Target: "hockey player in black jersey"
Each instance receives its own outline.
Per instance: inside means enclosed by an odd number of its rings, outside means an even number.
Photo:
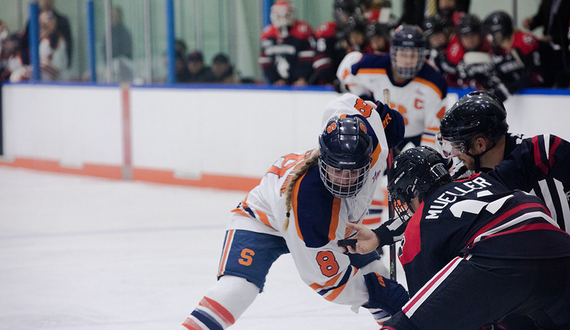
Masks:
[[[448,110],[441,120],[440,133],[437,139],[444,155],[457,157],[463,163],[455,170],[455,179],[474,172],[487,172],[499,179],[510,189],[519,189],[536,195],[544,201],[560,228],[570,233],[570,207],[568,199],[570,192],[570,142],[553,135],[548,134],[525,138],[521,135],[509,134],[506,118],[506,110],[502,102],[490,93],[481,91],[466,94]]]
[[[559,228],[540,199],[520,191],[509,190],[500,181],[484,173],[478,173],[466,179],[453,182],[447,170],[447,163],[438,152],[428,147],[418,147],[407,150],[398,156],[388,174],[389,178],[388,189],[399,214],[411,214],[405,233],[400,258],[404,268],[411,298],[401,311],[383,324],[383,330],[478,329],[484,325],[512,315],[530,317],[539,329],[570,329],[570,236]],[[373,232],[362,228],[355,237],[358,241],[356,247],[367,242],[364,236]]]

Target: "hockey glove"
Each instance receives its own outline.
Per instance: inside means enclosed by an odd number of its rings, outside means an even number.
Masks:
[[[385,278],[378,274],[373,272],[364,275],[365,282],[369,293],[369,302],[363,307],[370,308],[380,308],[393,315],[400,311],[409,298],[408,292],[404,288],[404,287],[395,281]]]
[[[398,111],[392,109],[387,105],[379,101],[376,102],[377,110],[382,120],[387,142],[389,148],[393,148],[399,145],[403,141],[404,137],[405,129],[405,125],[404,120],[402,116]]]

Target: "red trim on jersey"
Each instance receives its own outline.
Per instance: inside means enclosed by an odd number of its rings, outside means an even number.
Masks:
[[[538,140],[538,136],[534,136],[531,140],[532,140],[534,152],[534,157],[535,163],[547,176],[548,174],[548,169],[544,163],[542,162],[540,150],[540,145]]]
[[[331,21],[332,22],[327,22],[320,25],[316,31],[315,34],[315,38],[332,38],[336,36],[337,25],[336,23]]]
[[[553,166],[554,168],[555,163],[555,159],[554,154],[561,142],[561,138],[557,137],[555,137],[552,145],[549,150],[549,161],[551,169]]]
[[[498,233],[487,236],[484,238],[486,239],[491,237],[495,237],[500,236],[507,234],[524,232],[528,231],[541,230],[547,230],[558,231],[563,233],[567,233],[566,232],[560,229],[549,223],[534,223],[536,224],[531,224],[525,225],[506,231],[502,231]]]
[[[404,314],[408,313],[413,306],[423,300],[426,295],[436,284],[441,278],[448,275],[448,271],[452,268],[458,263],[464,259],[460,257],[456,257],[447,264],[445,268],[444,268],[435,276],[431,278],[429,282],[424,285],[421,290],[414,295],[408,303],[404,306],[402,310]]]
[[[504,220],[505,219],[522,210],[530,208],[539,207],[547,214],[550,215],[550,213],[542,204],[536,203],[526,203],[518,206],[502,214],[498,217],[494,219],[482,228],[476,233],[471,238],[466,246],[468,246],[472,244],[474,240],[482,234],[488,231],[488,230]]]
[[[420,221],[422,218],[424,203],[422,202],[412,217],[409,221],[406,229],[404,235],[405,239],[402,248],[403,252],[399,259],[402,265],[406,264],[410,262],[420,253],[421,249]]]

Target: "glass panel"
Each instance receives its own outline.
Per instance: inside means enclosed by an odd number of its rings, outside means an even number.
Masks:
[[[259,52],[259,38],[262,27],[262,0],[174,0],[176,39],[184,42],[187,46],[186,55],[192,50],[199,49],[204,53],[204,61],[207,66],[211,66],[213,56],[221,52],[227,54],[237,73],[242,78],[248,78],[258,82],[263,82],[263,77],[257,59]],[[124,79],[135,83],[164,82],[166,77],[165,53],[166,49],[166,0],[111,0],[111,5],[121,9],[124,31],[115,33],[121,41],[114,52],[114,76],[112,81],[117,82]],[[67,18],[70,24],[73,46],[72,59],[69,75],[70,81],[89,81],[89,71],[86,4],[88,0],[53,0],[55,11]],[[520,27],[523,19],[537,13],[541,1],[494,0],[496,1],[471,1],[470,11],[479,15],[482,19],[492,11],[501,10],[511,13],[516,10],[517,27]],[[333,0],[290,0],[298,12],[299,19],[307,21],[316,30],[320,24],[332,20]],[[96,44],[97,82],[107,82],[105,43],[106,34],[105,23],[105,0],[94,0]],[[0,0],[0,18],[8,27],[11,32],[23,32],[27,24],[30,0]],[[403,0],[392,0],[392,12],[398,17],[402,15]],[[132,44],[131,49],[132,55],[128,57],[127,37],[127,33],[131,35]],[[145,30],[150,32],[150,44],[146,37]],[[148,17],[145,16],[145,9],[148,4]],[[536,29],[535,33],[540,35],[541,29]]]

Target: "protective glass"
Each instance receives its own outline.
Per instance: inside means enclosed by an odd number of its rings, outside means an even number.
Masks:
[[[340,169],[330,166],[320,159],[319,158],[320,177],[327,188],[336,198],[347,198],[352,197],[358,194],[364,185],[367,179],[368,173],[370,169],[370,163],[369,163],[363,167],[356,169]]]
[[[461,154],[465,154],[467,150],[465,141],[455,141],[453,142],[445,140],[442,136],[440,131],[436,135],[436,143],[438,150],[442,155],[446,159],[459,156]]]

